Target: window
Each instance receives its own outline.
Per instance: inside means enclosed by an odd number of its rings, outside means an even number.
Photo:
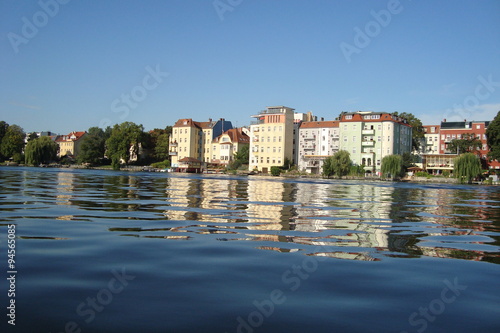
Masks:
[[[348,120],[352,119],[352,115],[347,115],[346,114],[345,119]]]
[[[343,139],[344,142],[347,142],[347,136],[344,136]]]
[[[356,142],[356,136],[353,136],[352,141],[352,142]]]
[[[278,142],[281,142],[282,138],[280,135],[278,138]]]
[[[482,127],[479,125],[480,124],[476,125],[476,129],[480,129]]]

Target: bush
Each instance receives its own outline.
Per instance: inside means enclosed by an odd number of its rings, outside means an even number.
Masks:
[[[451,173],[450,172],[449,170],[444,170],[442,173],[443,177],[449,177]]]
[[[151,165],[153,168],[164,169],[171,167],[169,166],[171,165],[169,160],[165,160],[161,162],[152,163]]]
[[[270,173],[271,171],[271,175],[275,176],[279,176],[281,172],[281,168],[277,166],[271,166]]]
[[[415,176],[418,177],[422,177],[431,178],[431,175],[428,173],[424,171],[419,171],[415,173]]]

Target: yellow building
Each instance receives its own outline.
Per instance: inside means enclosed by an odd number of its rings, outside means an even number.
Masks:
[[[287,159],[293,163],[293,140],[294,118],[294,109],[283,106],[277,106],[273,107],[268,107],[257,115],[251,116],[258,119],[250,124],[250,136],[251,140],[250,145],[249,170],[257,170],[264,173],[270,172],[270,166],[282,166]]]
[[[202,132],[199,123],[194,121],[191,119],[179,119],[172,128],[172,132],[170,136],[169,154],[171,157],[172,167],[178,167],[180,158],[190,157],[201,160],[202,156],[201,151],[202,141]]]
[[[87,132],[83,131],[78,132],[72,132],[67,135],[61,135],[56,138],[55,141],[59,146],[58,157],[67,156],[75,157],[79,154],[80,150],[81,143],[83,142],[83,138],[86,136]]]
[[[236,128],[228,130],[221,135],[217,137],[212,141],[211,153],[212,155],[210,160],[209,158],[210,163],[226,165],[230,163],[234,159],[234,155],[238,152],[244,147],[250,145],[250,137],[245,132],[243,128]]]
[[[216,121],[210,119],[206,122],[198,122],[191,119],[179,119],[172,128],[172,134],[170,135],[169,154],[171,157],[172,167],[179,167],[179,160],[187,157],[196,159],[202,162],[206,163],[210,162],[211,154],[211,144],[214,138],[222,134],[223,132],[232,128],[232,123],[222,118]]]

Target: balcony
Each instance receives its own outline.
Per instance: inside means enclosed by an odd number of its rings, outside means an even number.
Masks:
[[[257,137],[255,138],[253,138],[253,142],[259,142],[259,138]]]
[[[316,136],[314,135],[306,135],[308,136],[304,136],[303,139],[306,140],[315,140],[316,138]]]
[[[177,147],[178,145],[177,141],[174,141],[169,143],[171,147]]]
[[[260,127],[255,127],[251,130],[254,132],[259,132],[260,131]]]
[[[302,149],[307,150],[313,150],[315,149],[315,145],[307,145]]]
[[[362,146],[374,146],[375,142],[376,141],[362,141]]]
[[[372,129],[366,129],[362,130],[362,135],[374,135],[375,133],[373,132],[376,132]]]
[[[177,152],[175,151],[170,151],[169,154],[171,156],[177,156]]]

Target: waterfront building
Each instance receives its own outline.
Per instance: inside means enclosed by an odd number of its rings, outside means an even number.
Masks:
[[[299,170],[303,170],[308,173],[319,174],[322,172],[322,166],[325,159],[339,151],[339,140],[340,136],[339,127],[339,121],[310,121],[308,122],[302,122],[298,131],[298,138],[296,146],[297,156],[297,166]]]
[[[286,159],[293,163],[293,138],[294,116],[294,109],[283,106],[276,106],[272,107],[268,107],[253,117],[258,119],[250,124],[250,141],[249,170],[257,170],[261,172],[266,173],[270,171],[271,166],[282,166]]]
[[[421,141],[420,149],[419,154],[439,154],[440,144],[440,125],[423,125],[424,133],[424,137]]]
[[[366,171],[378,172],[380,170],[383,157],[394,154],[401,155],[406,152],[411,152],[412,148],[412,129],[405,119],[393,114],[384,112],[359,111],[357,112],[343,112],[340,116],[340,139],[339,150],[344,150],[348,151],[354,164],[359,165],[364,165]]]
[[[194,121],[189,118],[185,119],[179,119],[172,128],[172,132],[170,136],[169,153],[171,157],[172,167],[179,167],[179,160],[187,157],[191,158],[191,163],[194,163],[192,159],[196,159],[201,163],[210,161],[210,146],[213,139],[223,133],[223,132],[232,128],[231,122],[221,118],[216,121],[209,120],[208,122],[200,122]]]
[[[211,144],[211,151],[212,157],[208,160],[210,163],[217,164],[226,165],[234,160],[234,155],[241,150],[244,146],[249,146],[250,142],[250,138],[248,134],[248,130],[244,128],[234,128],[225,132],[219,136],[214,139]]]
[[[489,161],[488,156],[489,148],[487,144],[486,130],[490,123],[490,121],[469,121],[465,120],[460,122],[447,122],[445,118],[441,123],[440,130],[440,140],[439,153],[445,155],[455,155],[456,158],[457,151],[450,151],[449,145],[453,140],[466,138],[472,136],[479,140],[482,146],[474,151],[483,161],[483,165],[491,169],[500,169],[500,163],[497,161]]]
[[[299,129],[302,123],[305,122],[317,121],[318,116],[313,116],[312,112],[308,111],[307,113],[303,113],[295,112],[294,115],[293,139],[293,164],[298,166],[299,162],[299,151],[298,147],[299,139]]]
[[[74,131],[66,135],[60,135],[55,138],[55,142],[59,145],[58,157],[66,156],[74,158],[78,155],[80,151],[80,147],[83,140],[87,133],[86,131],[80,131],[78,132]]]

